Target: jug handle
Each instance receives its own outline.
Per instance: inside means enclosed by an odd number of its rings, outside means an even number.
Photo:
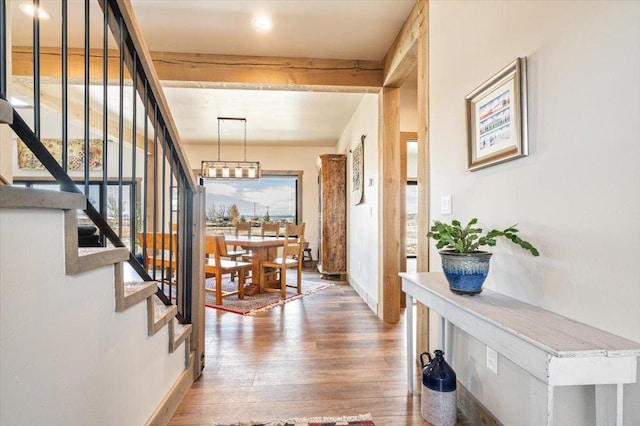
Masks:
[[[423,368],[429,363],[433,360],[429,352],[424,352],[420,355],[421,367],[422,368]],[[424,355],[427,355],[429,362],[426,364],[425,365],[424,359]]]

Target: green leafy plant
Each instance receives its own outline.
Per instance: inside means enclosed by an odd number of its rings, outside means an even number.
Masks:
[[[484,234],[482,229],[475,227],[478,221],[477,218],[472,218],[464,228],[459,221],[454,220],[449,224],[438,221],[435,221],[427,235],[437,241],[436,246],[439,249],[445,248],[450,249],[458,253],[471,253],[477,251],[480,246],[496,246],[496,237],[504,237],[528,251],[534,256],[539,256],[539,252],[533,245],[516,235],[519,231],[514,225],[503,230],[494,229]]]

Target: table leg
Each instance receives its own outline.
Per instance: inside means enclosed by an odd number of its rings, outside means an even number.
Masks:
[[[251,280],[253,284],[257,284],[260,288],[260,292],[262,292],[264,283],[260,282],[260,275],[261,269],[260,265],[262,261],[267,260],[271,260],[275,258],[277,254],[277,247],[251,247],[252,255],[252,278]]]
[[[252,255],[251,259],[252,265],[252,277],[251,279],[252,283],[260,285],[260,263],[268,258],[268,248],[259,248],[251,248]]]
[[[622,426],[623,422],[623,384],[605,384],[603,385],[596,385],[596,425],[611,425]]]
[[[529,375],[529,404],[531,408],[529,413],[528,424],[532,425],[549,426],[553,426],[554,414],[554,386],[550,385],[541,381],[533,375]]]
[[[406,303],[405,314],[406,326],[407,368],[407,379],[408,393],[413,396],[413,381],[415,369],[414,351],[413,342],[413,297],[408,293],[406,293]]]
[[[453,359],[451,351],[452,351],[451,336],[452,338],[452,326],[450,322],[446,318],[442,317],[442,334],[441,339],[442,345],[442,349],[445,354],[444,357],[448,362],[452,363]]]

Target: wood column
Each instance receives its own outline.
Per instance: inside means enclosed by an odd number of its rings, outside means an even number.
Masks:
[[[385,88],[381,92],[379,117],[381,139],[379,143],[380,174],[382,178],[380,187],[381,225],[380,260],[381,269],[380,275],[382,291],[379,293],[382,295],[379,315],[384,322],[395,323],[400,320],[400,311],[401,281],[399,275],[401,264],[402,246],[404,242],[400,240],[403,233],[401,227],[403,206],[402,191],[398,190],[404,184],[402,180],[399,103],[401,91],[397,88]]]
[[[204,286],[200,285],[205,281],[204,272],[204,266],[202,262],[194,261],[192,265],[192,277],[193,275],[191,308],[192,314],[192,322],[193,331],[190,340],[190,350],[195,352],[195,359],[193,372],[195,381],[200,375],[202,370],[205,366],[205,313]],[[206,223],[204,214],[206,199],[206,192],[204,187],[200,186],[194,195],[193,212],[193,228],[191,231],[193,240],[193,259],[204,259],[204,243],[206,231]]]
[[[418,77],[418,102],[417,111],[418,127],[418,202],[417,231],[417,272],[429,272],[429,242],[426,236],[429,226],[430,219],[429,210],[430,206],[429,201],[429,135],[428,131],[429,119],[429,103],[428,56],[429,36],[428,32],[429,14],[428,0],[418,0],[420,12],[418,20],[419,33],[417,55]],[[416,350],[417,354],[429,349],[429,310],[425,305],[417,304],[416,327],[417,333]]]

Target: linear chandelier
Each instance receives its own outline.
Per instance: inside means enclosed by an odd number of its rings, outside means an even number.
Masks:
[[[205,179],[218,179],[225,180],[232,179],[255,180],[260,179],[260,163],[256,161],[246,161],[246,118],[222,117],[218,117],[218,133],[217,160],[202,161],[201,170],[201,176]],[[224,161],[220,160],[220,122],[225,120],[234,121],[242,121],[244,125],[244,161]]]

